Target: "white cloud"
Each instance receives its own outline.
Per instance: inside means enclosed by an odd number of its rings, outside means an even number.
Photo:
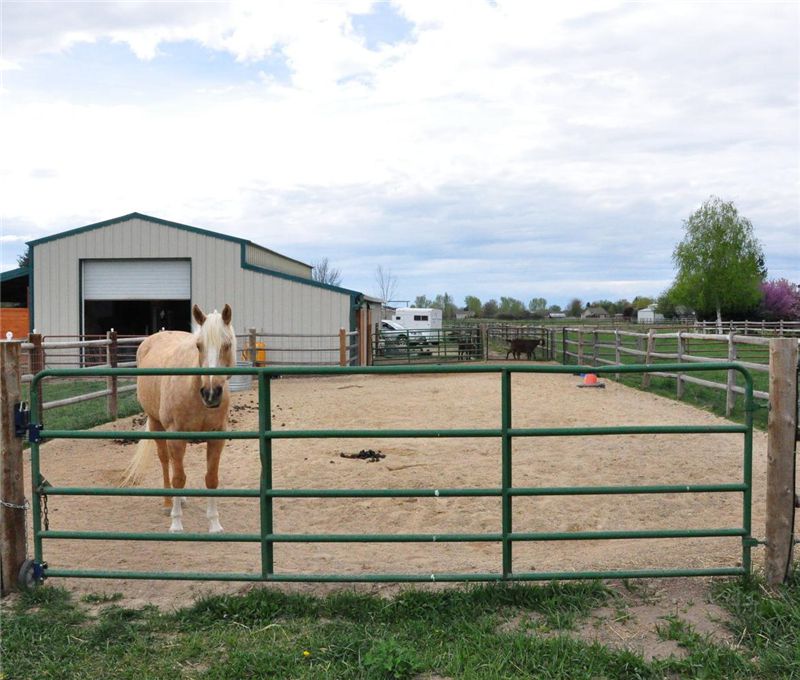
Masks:
[[[15,91],[3,93],[3,213],[49,232],[137,210],[214,229],[233,225],[243,235],[309,261],[319,244],[357,249],[385,236],[387,258],[397,240],[424,244],[435,254],[418,275],[445,282],[465,263],[435,258],[442,248],[468,249],[473,241],[520,253],[535,236],[544,248],[604,250],[615,243],[653,249],[644,255],[669,270],[671,249],[680,234],[681,221],[711,193],[735,200],[780,267],[797,247],[798,209],[797,5],[776,3],[574,3],[398,1],[396,10],[415,26],[408,40],[371,50],[353,29],[351,15],[369,13],[371,2],[253,2],[229,3],[102,3],[6,5],[4,61],[17,66]],[[109,40],[124,44],[159,73],[173,68],[166,46],[190,40],[253,67],[252,82],[208,80],[208,87],[184,84],[177,70],[173,89],[105,101],[49,92],[39,85],[26,88],[25,72],[48,68],[38,55]],[[554,289],[604,284],[607,292],[643,283],[639,275],[579,280],[567,261]],[[287,61],[289,83],[273,76],[262,63],[278,54]],[[514,258],[477,263],[493,282],[492,265],[506,271]],[[665,276],[658,272],[650,285],[661,286]]]

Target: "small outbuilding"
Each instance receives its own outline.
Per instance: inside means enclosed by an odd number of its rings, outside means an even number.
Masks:
[[[590,306],[581,314],[581,318],[586,319],[602,319],[609,318],[609,313],[605,308],[598,306]]]
[[[664,322],[664,316],[656,311],[656,307],[655,303],[637,311],[637,324],[656,324]]]
[[[190,330],[192,305],[196,303],[205,310],[221,309],[226,302],[232,304],[236,333],[245,333],[250,327],[271,334],[337,335],[341,327],[351,332],[369,322],[367,305],[361,292],[313,281],[311,266],[241,238],[136,213],[126,215],[31,241],[31,289],[30,326],[45,334],[68,336],[103,334],[113,328],[120,334],[147,335],[162,329]]]

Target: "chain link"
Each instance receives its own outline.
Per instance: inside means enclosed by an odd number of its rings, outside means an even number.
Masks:
[[[42,492],[40,495],[42,503],[42,515],[44,530],[47,531],[49,530],[48,499],[47,493]]]
[[[8,508],[24,510],[28,510],[30,507],[28,500],[24,499],[24,504],[17,504],[5,501],[0,498],[0,506],[8,507]]]

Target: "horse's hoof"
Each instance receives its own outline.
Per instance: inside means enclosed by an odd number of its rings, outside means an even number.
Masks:
[[[182,526],[174,527],[176,526],[171,526],[169,530],[170,533],[183,533],[183,528]]]
[[[224,529],[221,525],[217,523],[216,525],[211,525],[209,528],[209,533],[223,533]]]

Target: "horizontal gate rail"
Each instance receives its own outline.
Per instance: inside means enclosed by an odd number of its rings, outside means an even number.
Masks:
[[[261,572],[255,573],[147,572],[45,568],[45,575],[67,577],[185,580],[320,582],[538,581],[560,579],[598,579],[673,576],[745,575],[750,572],[750,550],[756,542],[751,535],[753,381],[746,368],[735,362],[713,362],[693,364],[627,365],[595,367],[521,365],[512,367],[487,365],[334,367],[249,367],[162,369],[98,368],[82,369],[48,369],[34,376],[34,386],[47,377],[81,375],[132,377],[143,375],[257,375],[259,392],[259,430],[216,432],[139,432],[48,430],[34,425],[31,441],[33,500],[34,560],[42,566],[44,540],[80,540],[257,543],[261,544]],[[418,374],[423,373],[499,373],[501,380],[501,427],[491,428],[461,428],[342,430],[271,430],[270,377],[289,375]],[[747,404],[745,424],[707,425],[517,428],[512,427],[512,373],[651,373],[656,370],[734,370],[744,375]],[[501,440],[501,482],[500,487],[429,489],[273,489],[271,451],[273,440],[316,439],[343,438],[495,438]],[[642,434],[740,434],[744,441],[741,480],[729,483],[555,487],[514,487],[512,478],[514,438],[638,435]],[[241,439],[258,440],[262,471],[259,489],[184,489],[73,487],[50,486],[40,474],[40,439],[182,439],[186,440]],[[334,534],[274,533],[273,526],[273,498],[399,498],[404,497],[492,497],[501,499],[501,531],[482,533]],[[565,532],[539,532],[513,531],[512,523],[513,497],[659,494],[733,493],[742,495],[742,526],[688,529],[616,530]],[[219,534],[148,532],[70,531],[43,529],[40,502],[46,496],[213,497],[258,498],[260,506],[260,532]],[[299,543],[455,543],[500,543],[502,550],[502,569],[495,573],[385,574],[298,574],[274,572],[274,544]],[[733,567],[566,572],[513,572],[513,543],[519,542],[594,540],[707,538],[716,537],[741,538],[742,550],[741,564]],[[37,413],[36,389],[31,390],[33,413]]]

